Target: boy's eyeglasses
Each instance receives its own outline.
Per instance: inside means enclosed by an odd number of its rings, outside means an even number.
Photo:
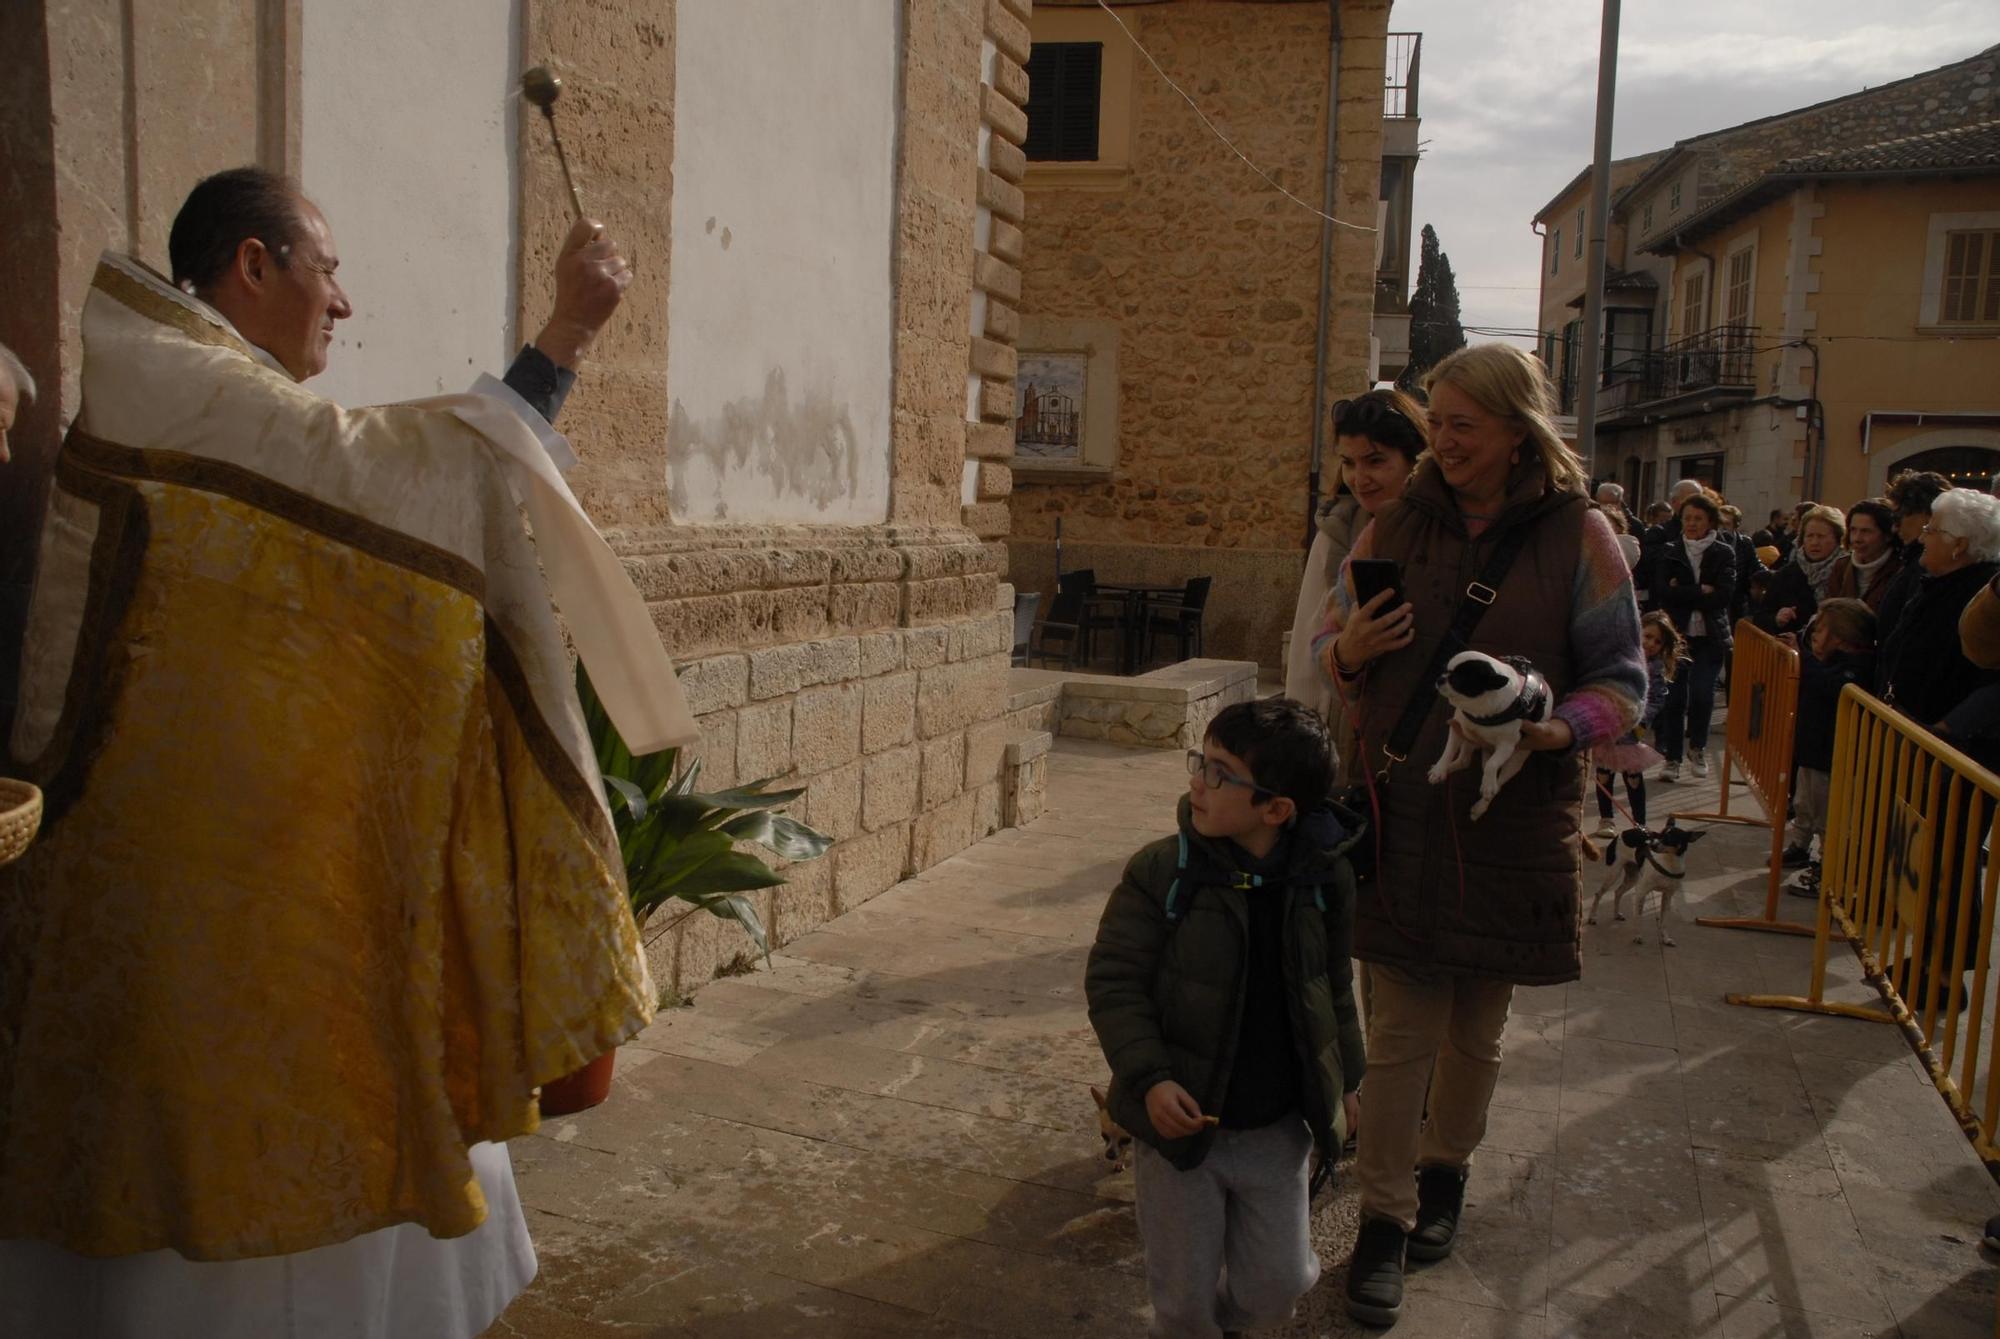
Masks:
[[[1209,759],[1199,750],[1189,750],[1186,756],[1189,776],[1200,776],[1207,787],[1213,789],[1228,785],[1243,787],[1251,792],[1252,803],[1262,804],[1275,797],[1275,792],[1258,785],[1253,781],[1238,777],[1218,762]]]

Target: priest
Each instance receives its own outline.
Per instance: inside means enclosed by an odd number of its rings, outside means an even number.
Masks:
[[[641,601],[560,477],[573,455],[551,426],[581,360],[632,276],[600,224],[580,221],[557,258],[555,313],[506,374],[466,395],[349,411],[307,390],[350,306],[327,219],[291,182],[241,168],[197,185],[172,227],[170,279],[107,253],[84,306],[81,409],[61,449],[41,542],[7,769],[44,787],[47,818],[36,846],[0,875],[0,1333],[100,1336],[475,1336],[535,1270],[504,1141],[535,1129],[535,1086],[585,1064],[646,1024],[653,996],[555,608],[621,731],[639,749],[692,741],[695,728]]]

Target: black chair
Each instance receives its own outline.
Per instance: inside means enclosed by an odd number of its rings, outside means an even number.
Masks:
[[[1060,585],[1049,611],[1049,619],[1032,622],[1022,653],[1023,665],[1038,657],[1045,668],[1051,655],[1059,655],[1064,668],[1075,668],[1080,654],[1087,645],[1087,632],[1083,625],[1084,593],[1075,586],[1064,590]],[[1061,645],[1051,648],[1051,640]]]
[[[1154,638],[1161,636],[1172,636],[1178,639],[1178,661],[1202,655],[1204,611],[1212,583],[1212,577],[1189,578],[1179,601],[1154,603],[1148,607],[1146,622],[1146,648],[1148,661],[1152,658]]]
[[[1014,626],[1011,664],[1024,667],[1028,662],[1028,646],[1034,628],[1042,597],[1040,592],[1017,593],[1014,611]]]
[[[1058,576],[1059,591],[1074,590],[1082,597],[1081,619],[1082,639],[1081,661],[1086,665],[1094,663],[1111,636],[1117,639],[1112,645],[1114,661],[1123,650],[1129,631],[1127,619],[1129,605],[1125,596],[1098,594],[1094,569],[1080,569]]]

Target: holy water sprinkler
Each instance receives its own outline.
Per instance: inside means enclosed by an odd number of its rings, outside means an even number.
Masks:
[[[526,71],[521,78],[521,92],[525,100],[539,108],[545,118],[571,200],[574,218],[581,219],[583,212],[580,196],[571,174],[556,125],[553,108],[562,91],[562,80],[545,66],[535,66]]]

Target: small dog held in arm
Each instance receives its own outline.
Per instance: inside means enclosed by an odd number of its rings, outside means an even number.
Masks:
[[[1630,827],[1620,834],[1619,842],[1606,850],[1606,863],[1621,868],[1598,889],[1585,923],[1596,925],[1598,908],[1607,891],[1614,895],[1614,919],[1623,921],[1622,901],[1627,892],[1635,893],[1634,917],[1641,915],[1647,893],[1659,893],[1657,921],[1662,946],[1677,946],[1667,928],[1669,904],[1685,878],[1687,848],[1706,835],[1705,831],[1680,829],[1670,817],[1659,832]],[[1619,846],[1625,848],[1624,860],[1619,859]],[[1644,943],[1642,934],[1634,942]]]
[[[1440,784],[1483,752],[1487,754],[1478,799],[1469,811],[1469,819],[1480,819],[1500,790],[1526,763],[1530,751],[1519,746],[1523,721],[1548,721],[1552,711],[1552,695],[1546,681],[1525,657],[1497,658],[1469,650],[1453,656],[1436,684],[1439,692],[1454,709],[1445,749],[1428,774],[1429,783]]]

